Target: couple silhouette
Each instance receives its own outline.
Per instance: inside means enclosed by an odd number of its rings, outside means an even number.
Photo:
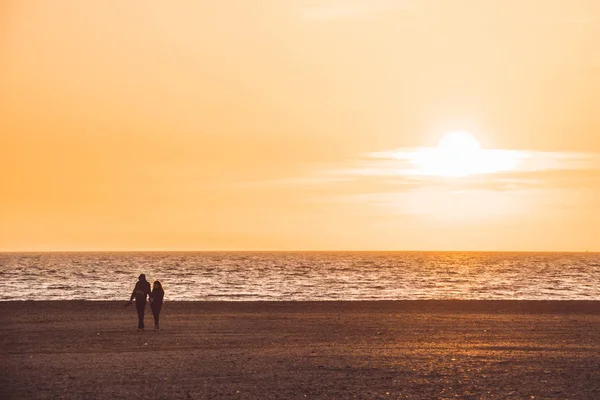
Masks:
[[[159,331],[159,316],[162,308],[164,297],[164,290],[159,280],[154,281],[152,291],[150,288],[150,284],[146,279],[145,274],[141,274],[138,279],[130,298],[129,305],[135,299],[138,318],[138,331],[144,330],[144,318],[146,302],[148,298],[153,315],[155,324],[154,330]]]

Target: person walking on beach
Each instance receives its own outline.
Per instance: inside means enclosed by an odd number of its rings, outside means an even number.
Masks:
[[[143,330],[144,328],[144,317],[146,301],[147,297],[151,292],[149,283],[146,279],[145,275],[141,274],[139,277],[137,282],[131,295],[129,303],[131,304],[134,298],[135,298],[137,312],[138,314],[138,331]]]
[[[159,329],[159,316],[162,308],[164,297],[164,290],[159,280],[155,280],[153,284],[153,289],[149,296],[150,303],[150,307],[152,311],[154,319],[155,325],[155,330],[158,331]]]

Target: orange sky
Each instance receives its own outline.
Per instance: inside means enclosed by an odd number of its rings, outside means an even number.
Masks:
[[[600,2],[593,0],[454,1],[374,0],[215,1],[101,0],[81,1],[5,0],[0,6],[0,250],[133,250],[137,249],[224,250],[533,250],[600,251]],[[412,161],[419,148],[434,147],[444,133],[458,129],[472,133],[486,149],[513,151],[520,163],[516,169],[456,177],[430,175]]]

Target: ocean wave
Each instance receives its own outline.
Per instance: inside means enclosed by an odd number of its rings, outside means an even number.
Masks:
[[[0,274],[3,278],[3,290],[0,300],[28,300],[73,299],[122,300],[128,298],[140,272],[145,272],[149,280],[160,279],[166,289],[166,298],[172,300],[218,299],[223,300],[347,300],[410,299],[562,299],[566,300],[585,299],[600,300],[600,255],[589,253],[581,254],[443,253],[220,253],[85,253],[37,254],[34,258],[29,254],[0,254]]]

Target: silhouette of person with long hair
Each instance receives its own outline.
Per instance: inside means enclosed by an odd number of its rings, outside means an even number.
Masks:
[[[150,307],[152,311],[154,319],[155,325],[155,330],[159,330],[159,316],[162,308],[164,297],[164,290],[160,281],[156,280],[153,284],[153,289],[149,296],[150,303]]]
[[[150,283],[146,279],[145,274],[141,274],[139,277],[137,282],[131,295],[129,303],[131,304],[134,298],[135,298],[137,312],[138,314],[138,331],[143,330],[144,328],[144,317],[146,301],[147,297],[151,292],[150,287]]]

